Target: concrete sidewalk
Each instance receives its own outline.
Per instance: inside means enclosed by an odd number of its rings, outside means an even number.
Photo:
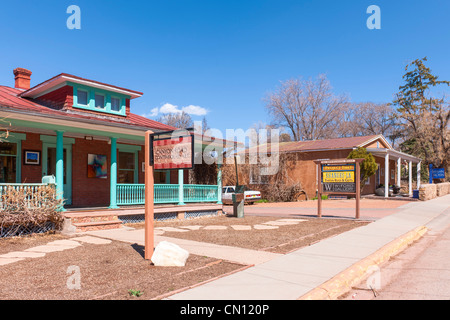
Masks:
[[[352,283],[353,279],[361,276],[370,265],[383,262],[391,256],[422,235],[425,230],[424,226],[450,207],[450,194],[425,202],[418,202],[399,212],[378,220],[370,224],[324,240],[318,243],[275,258],[242,271],[168,297],[167,299],[180,300],[290,300],[302,298],[309,299],[322,299],[331,298],[330,294],[334,291],[335,297],[347,286]]]

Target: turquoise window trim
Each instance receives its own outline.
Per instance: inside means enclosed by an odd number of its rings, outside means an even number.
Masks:
[[[117,115],[126,116],[126,99],[130,99],[130,96],[104,90],[90,87],[75,83],[71,82],[66,83],[73,87],[73,107],[76,108],[93,111],[111,114]],[[88,100],[89,100],[87,105],[82,105],[78,103],[78,90],[87,91],[88,93]],[[99,108],[95,107],[95,94],[103,95],[105,98],[105,108]],[[120,101],[120,107],[119,111],[111,110],[111,97],[118,98]]]
[[[11,143],[15,143],[16,145],[16,183],[21,183],[21,177],[22,155],[22,143],[21,145],[22,140],[26,140],[26,134],[24,133],[18,133],[10,132],[8,136],[9,137],[3,137],[1,140],[5,142]]]
[[[40,140],[45,143],[57,144],[56,143],[57,139],[56,136],[42,135],[40,135]],[[63,143],[64,145],[69,144],[75,144],[75,138],[73,138],[63,137]]]

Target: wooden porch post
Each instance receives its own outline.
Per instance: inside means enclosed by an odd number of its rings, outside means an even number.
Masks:
[[[55,171],[56,177],[55,176],[56,184],[56,196],[58,200],[63,199],[64,197],[64,164],[63,135],[64,131],[56,131],[56,173]],[[62,205],[59,210],[61,211],[65,211],[65,209]]]
[[[110,175],[110,204],[109,208],[111,209],[115,209],[119,208],[117,205],[117,139],[115,138],[110,138],[111,144],[111,154]]]
[[[401,160],[400,156],[397,160],[397,185],[400,189],[401,185]]]

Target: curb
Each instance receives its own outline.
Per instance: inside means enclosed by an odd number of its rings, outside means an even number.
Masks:
[[[389,258],[398,254],[411,244],[422,237],[428,230],[425,226],[421,226],[413,230],[394,240],[372,254],[348,268],[344,271],[318,287],[310,291],[306,294],[298,298],[297,300],[334,300],[345,293],[351,290],[352,286],[360,282],[373,271],[373,266],[377,266],[388,260]]]

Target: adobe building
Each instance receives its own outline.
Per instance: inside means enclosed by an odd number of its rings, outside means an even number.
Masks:
[[[413,156],[393,149],[387,140],[381,135],[373,135],[369,136],[365,136],[342,138],[308,141],[288,142],[283,142],[279,143],[280,158],[285,154],[292,154],[292,162],[288,167],[288,175],[291,181],[300,182],[309,199],[317,196],[318,186],[318,169],[313,160],[324,160],[345,159],[351,151],[360,147],[366,148],[375,158],[378,168],[376,174],[370,177],[364,182],[364,186],[362,192],[363,195],[375,194],[375,189],[381,185],[385,190],[384,196],[388,198],[389,194],[388,189],[390,185],[395,185],[401,187],[401,172],[402,168],[407,169],[409,179],[408,184],[408,193],[411,197],[413,193],[412,186],[412,167],[417,165],[417,181],[420,186],[420,168],[421,160]],[[250,170],[249,183],[250,188],[256,188],[259,183],[262,189],[264,184],[270,183],[270,175],[263,181],[257,170]]]

